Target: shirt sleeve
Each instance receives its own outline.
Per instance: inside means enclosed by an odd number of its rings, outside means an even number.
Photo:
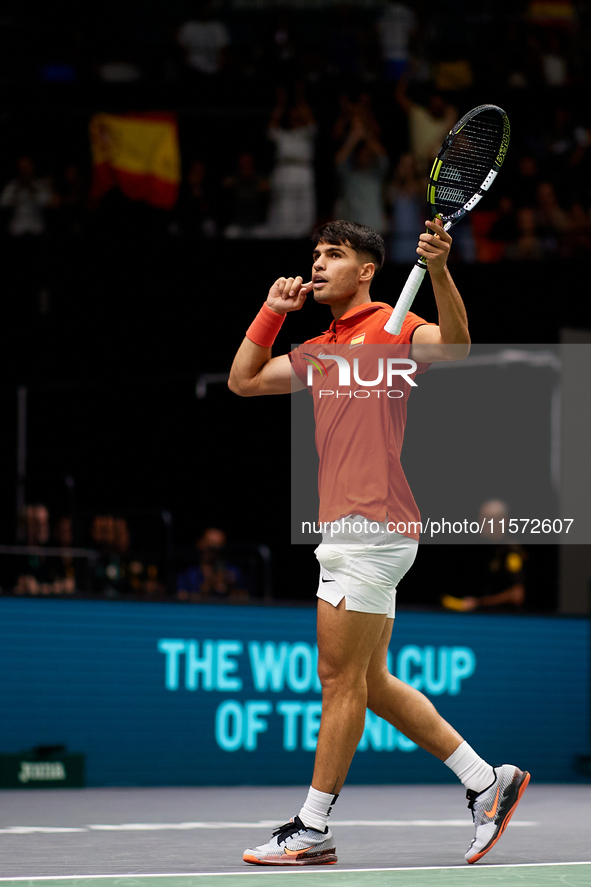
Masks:
[[[299,346],[288,354],[292,368],[299,380],[304,384],[306,384],[307,378],[306,364],[302,354],[302,349],[305,349],[305,345]]]
[[[314,366],[318,369],[322,362],[319,357],[326,347],[326,343],[319,342],[315,340],[309,340],[294,348],[288,355],[292,368],[297,377],[304,385],[308,386],[308,366]]]
[[[392,312],[392,308],[388,306],[384,305],[384,309],[380,314],[380,322],[374,333],[374,340],[376,344],[410,345],[414,331],[421,325],[437,325],[427,321],[412,312],[408,312],[403,322],[400,333],[396,335],[387,332],[384,327]]]
[[[403,322],[400,334],[397,338],[401,338],[401,343],[406,343],[411,344],[413,334],[418,327],[424,325],[437,325],[427,321],[412,312],[408,312]]]
[[[423,325],[432,325],[436,326],[436,324],[427,321],[412,312],[409,312],[404,320],[400,335],[404,337],[404,342],[412,343],[412,337],[416,329]],[[427,371],[430,367],[432,363],[418,362],[417,365],[417,370],[413,377]]]

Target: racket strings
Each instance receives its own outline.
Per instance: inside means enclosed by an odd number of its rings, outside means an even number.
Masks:
[[[487,112],[478,115],[468,121],[452,139],[445,152],[435,189],[435,206],[438,213],[444,217],[452,215],[464,206],[479,189],[492,168],[500,147],[503,134],[503,122],[499,114]]]

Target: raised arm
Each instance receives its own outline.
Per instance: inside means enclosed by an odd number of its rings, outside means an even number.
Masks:
[[[312,288],[312,282],[304,283],[299,276],[295,278],[279,278],[270,289],[266,302],[248,331],[234,359],[228,382],[229,389],[240,396],[254,396],[272,394],[287,394],[304,387],[293,371],[287,354],[272,358],[272,344],[281,327],[287,313],[301,309],[309,292]]]
[[[343,144],[337,152],[335,156],[335,163],[337,167],[346,162],[360,142],[366,138],[366,130],[362,122],[358,116],[353,119],[353,124],[348,135]]]
[[[444,231],[440,219],[426,223],[431,232],[421,234],[417,253],[427,259],[427,268],[430,275],[438,310],[438,325],[422,325],[415,330],[412,340],[411,358],[424,361],[460,360],[468,356],[471,342],[466,311],[462,298],[451,276],[446,264],[452,241],[448,232]]]

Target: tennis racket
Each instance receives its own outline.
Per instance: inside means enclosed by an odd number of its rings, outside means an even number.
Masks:
[[[431,219],[438,217],[442,220],[444,229],[448,231],[476,206],[491,186],[502,166],[509,145],[510,129],[508,117],[504,110],[495,105],[487,104],[477,107],[463,116],[446,137],[432,167],[427,188],[427,199],[430,209]],[[411,271],[392,313],[384,328],[390,334],[399,335],[405,317],[410,308],[424,277],[427,266],[426,260],[421,256]]]

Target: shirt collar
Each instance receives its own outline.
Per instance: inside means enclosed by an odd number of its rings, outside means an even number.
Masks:
[[[350,309],[337,320],[333,320],[331,324],[328,332],[334,332],[338,324],[353,325],[361,315],[370,314],[382,308],[385,308],[391,311],[393,307],[385,303],[372,301],[354,307]]]

